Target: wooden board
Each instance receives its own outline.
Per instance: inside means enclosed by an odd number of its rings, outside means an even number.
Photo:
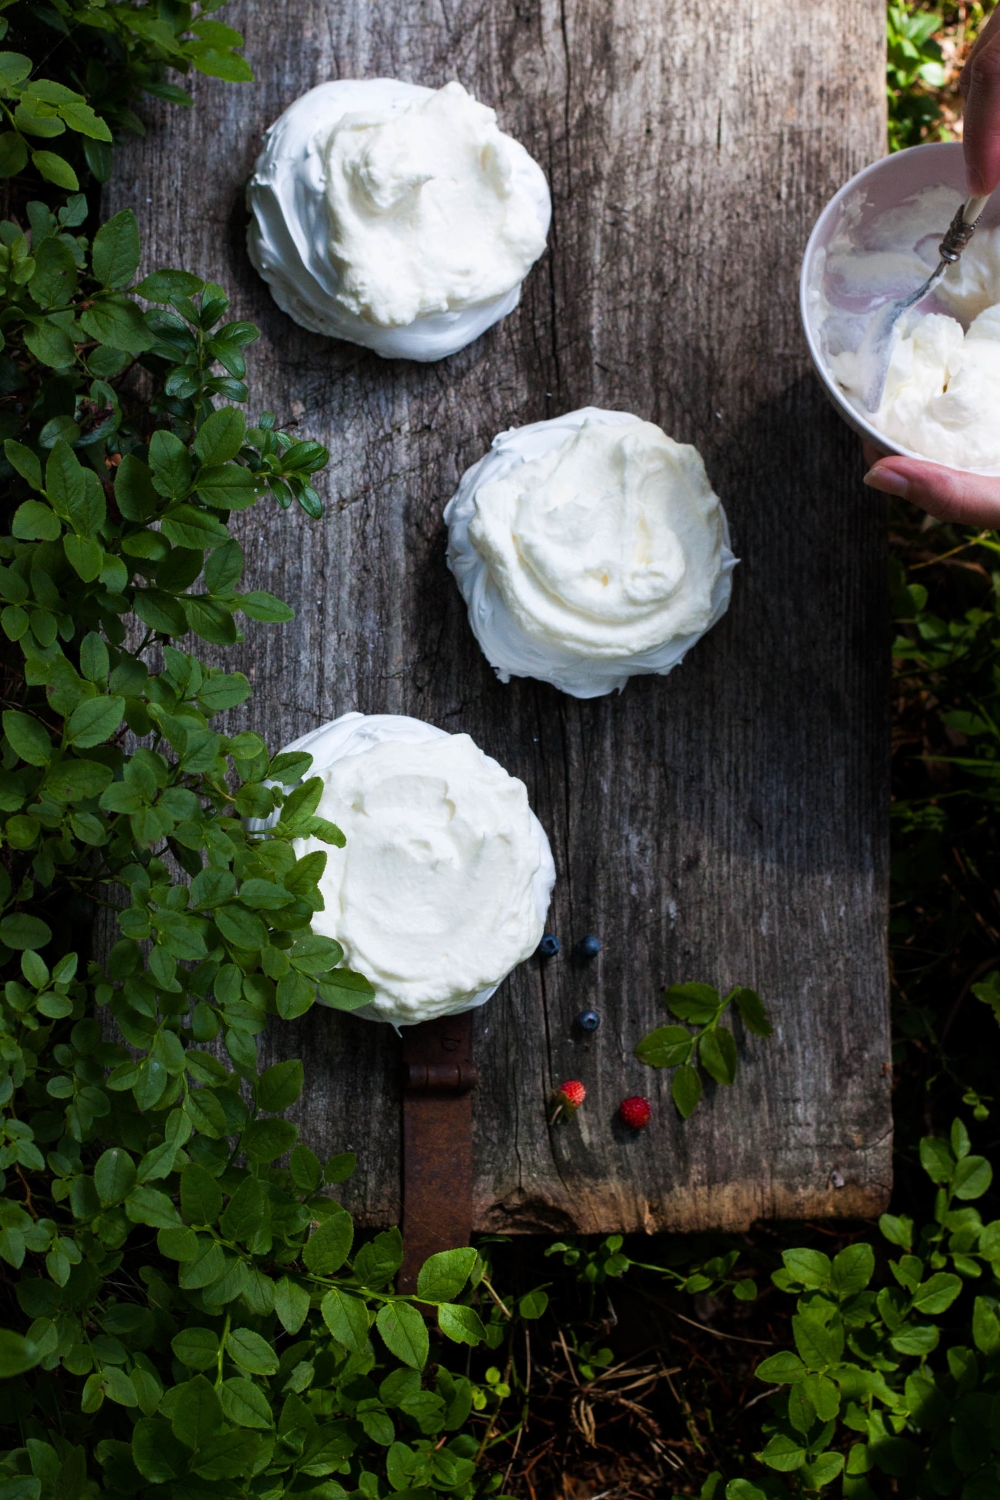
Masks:
[[[860,487],[860,455],[809,373],[795,306],[798,264],[810,225],[831,191],[884,149],[883,0],[754,0],[697,6],[665,0],[234,0],[225,17],[245,32],[258,83],[242,88],[196,79],[196,110],[164,112],[126,159],[109,197],[139,211],[148,265],[181,265],[222,282],[264,335],[252,352],[252,410],[271,409],[332,449],[323,522],[262,507],[242,527],[250,580],[294,602],[298,619],[285,627],[250,626],[238,657],[257,694],[236,725],[261,729],[274,747],[349,709],[412,714],[475,740],[524,782],[553,845],[559,876],[550,924],[568,946],[586,931],[605,941],[593,967],[528,962],[476,1016],[476,1226],[486,1231],[744,1227],[756,1218],[870,1214],[885,1205],[890,1179],[886,932],[888,647],[882,504]],[[514,315],[455,358],[429,366],[392,362],[303,332],[277,310],[245,259],[242,191],[264,129],[294,97],[327,78],[384,75],[438,86],[457,75],[542,162],[555,199],[551,242]],[[670,678],[634,680],[621,696],[581,703],[531,681],[500,686],[478,650],[446,564],[441,510],[461,473],[500,430],[593,403],[632,411],[699,447],[728,510],[740,562],[730,614]],[[318,1010],[269,1037],[270,1054],[306,1058],[305,1130],[317,1151],[356,1148],[361,1163],[344,1201],[369,1225],[392,1222],[399,1214],[399,1041],[389,1029]],[[669,1102],[669,1078],[635,1061],[632,1048],[662,1017],[662,985],[690,980],[758,987],[778,1026],[771,1043],[740,1037],[740,1079],[681,1123]],[[548,1130],[544,1102],[565,1077],[584,1079],[589,1101],[572,1126]],[[621,1097],[641,1091],[653,1100],[654,1123],[631,1139],[614,1120]],[[589,1004],[604,1018],[592,1041],[574,1036],[570,1020]]]

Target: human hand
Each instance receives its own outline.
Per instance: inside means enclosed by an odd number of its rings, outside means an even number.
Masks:
[[[1000,183],[1000,9],[997,9],[980,33],[962,72],[960,84],[964,100],[964,119],[963,138],[969,193],[976,196],[989,195]]]
[[[886,457],[867,442],[864,446],[865,460],[871,466],[864,478],[865,485],[884,493],[905,498],[942,521],[1000,530],[1000,477],[984,476],[952,469],[929,462],[897,456]]]

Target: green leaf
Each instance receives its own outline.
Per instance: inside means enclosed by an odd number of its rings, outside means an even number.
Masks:
[[[248,617],[259,622],[272,623],[289,621],[295,618],[294,610],[284,602],[267,592],[260,590],[253,590],[239,597],[240,607]]]
[[[192,57],[193,66],[202,74],[232,82],[247,82],[254,81],[254,74],[245,58],[227,49],[208,47],[195,53]]]
[[[66,734],[68,742],[80,748],[89,748],[109,740],[121,724],[125,710],[125,700],[116,696],[100,696],[82,701],[72,712],[66,726]]]
[[[219,1342],[217,1335],[212,1329],[203,1327],[188,1327],[173,1337],[171,1347],[176,1357],[184,1364],[196,1370],[206,1370],[215,1366],[218,1360]]]
[[[334,1287],[324,1295],[321,1305],[321,1311],[324,1321],[332,1336],[351,1353],[366,1354],[369,1347],[368,1333],[369,1321],[366,1305],[362,1299]]]
[[[127,1216],[134,1223],[140,1223],[159,1228],[170,1228],[180,1224],[180,1218],[174,1205],[168,1196],[157,1189],[143,1185],[133,1189],[126,1198],[124,1204]]]
[[[933,1275],[925,1282],[917,1288],[912,1297],[913,1307],[927,1315],[940,1314],[950,1307],[962,1290],[962,1279],[950,1273],[939,1272]]]
[[[207,465],[200,469],[195,479],[197,493],[204,503],[226,511],[251,507],[260,494],[264,493],[267,484],[249,470],[236,463]]]
[[[220,908],[215,915],[216,922],[222,935],[237,947],[247,950],[258,950],[266,946],[268,940],[266,928],[259,917],[234,901]]]
[[[19,132],[8,130],[0,133],[0,178],[8,178],[22,172],[28,162],[28,148]]]
[[[713,1020],[723,1003],[717,991],[709,986],[697,983],[670,986],[665,993],[665,1001],[669,1010],[680,1019],[699,1025],[703,1025]]]
[[[989,1190],[992,1180],[992,1166],[983,1156],[967,1155],[956,1165],[951,1184],[953,1193],[959,1200],[970,1200],[980,1197]]]
[[[296,942],[290,951],[289,955],[293,966],[304,974],[325,976],[328,980],[332,980],[332,974],[328,973],[343,959],[343,948],[336,940],[313,934]]]
[[[380,1334],[389,1351],[404,1364],[415,1369],[424,1369],[429,1353],[429,1338],[427,1328],[422,1317],[415,1307],[405,1301],[383,1304],[377,1315],[376,1324]]]
[[[59,116],[73,130],[91,140],[112,143],[112,134],[105,122],[85,102],[73,101],[59,106]]]
[[[285,1110],[300,1097],[304,1082],[304,1068],[301,1060],[291,1059],[272,1066],[265,1070],[256,1081],[253,1088],[254,1099],[259,1109],[276,1112]]]
[[[783,1252],[782,1257],[786,1269],[795,1280],[808,1289],[824,1290],[830,1287],[832,1275],[832,1264],[829,1258],[822,1252],[810,1249],[795,1249]]]
[[[6,915],[0,922],[0,941],[8,947],[17,951],[29,950],[36,951],[45,947],[52,939],[52,930],[43,920],[23,912]]]
[[[306,1243],[302,1253],[303,1263],[316,1275],[329,1275],[339,1269],[350,1254],[354,1233],[353,1221],[349,1213],[340,1210],[325,1218]]]
[[[248,1176],[237,1188],[220,1220],[220,1228],[226,1239],[248,1242],[254,1238],[261,1224],[269,1219],[269,1205],[264,1189],[257,1179]]]
[[[204,289],[205,283],[191,273],[181,270],[166,269],[153,272],[142,280],[134,290],[149,301],[165,303],[175,296],[195,296]]]
[[[9,438],[4,441],[5,456],[18,473],[36,490],[41,490],[43,486],[42,469],[40,460],[32,450],[19,442]]]
[[[438,1323],[441,1330],[451,1341],[475,1345],[485,1340],[486,1332],[477,1313],[470,1307],[459,1304],[443,1303],[438,1308]]]
[[[981,1352],[989,1356],[994,1354],[1000,1350],[1000,1322],[995,1309],[985,1297],[977,1297],[975,1301],[972,1325],[973,1339],[976,1346]]]
[[[63,538],[63,548],[68,561],[83,582],[94,582],[99,576],[104,565],[104,552],[99,542],[90,537],[67,534]]]
[[[686,1119],[691,1115],[700,1100],[702,1093],[702,1085],[700,1076],[694,1067],[687,1065],[679,1066],[671,1079],[671,1094],[680,1115]]]
[[[194,549],[202,551],[226,545],[230,540],[229,533],[225,525],[215,517],[189,504],[178,504],[161,520],[161,531],[175,546]]]
[[[469,1246],[436,1253],[429,1257],[423,1264],[418,1273],[417,1294],[420,1298],[437,1302],[452,1302],[462,1291],[476,1262],[476,1250]]]
[[[760,996],[754,990],[738,986],[727,999],[735,1001],[742,1020],[747,1029],[754,1034],[766,1037],[772,1035],[773,1029]]]
[[[271,1346],[258,1334],[247,1328],[239,1328],[229,1332],[226,1341],[226,1350],[229,1355],[239,1366],[250,1374],[265,1375],[274,1375],[278,1371],[279,1362]]]
[[[275,1313],[288,1334],[295,1334],[301,1329],[308,1315],[310,1299],[308,1289],[286,1276],[280,1279],[275,1288]]]
[[[42,725],[35,718],[16,710],[4,710],[2,717],[3,731],[16,754],[30,765],[46,766],[51,758],[53,748],[49,736]]]
[[[222,1420],[222,1411],[218,1396],[204,1375],[199,1374],[184,1384],[174,1387],[170,1394],[168,1413],[174,1435],[189,1449],[201,1449],[218,1429]]]
[[[735,1076],[737,1061],[735,1041],[730,1031],[722,1025],[703,1033],[699,1042],[699,1060],[701,1065],[714,1081],[727,1087],[732,1084]]]
[[[225,464],[236,457],[244,443],[246,432],[246,422],[243,414],[237,407],[223,407],[213,412],[199,429],[193,445],[196,454],[204,465],[215,466]]]
[[[845,1248],[834,1258],[830,1281],[833,1290],[841,1300],[865,1289],[871,1280],[875,1269],[875,1259],[872,1247],[864,1243],[859,1243]]]
[[[20,540],[36,540],[53,541],[59,537],[62,529],[58,518],[50,506],[40,501],[27,500],[18,507],[12,519],[11,528],[13,535]]]
[[[357,1161],[356,1152],[346,1152],[332,1156],[324,1166],[324,1181],[329,1184],[336,1184],[348,1180],[356,1169]]]
[[[6,1329],[0,1329],[0,1378],[10,1378],[18,1376],[33,1368],[44,1356],[39,1346],[16,1332]]]
[[[289,1151],[295,1143],[297,1136],[297,1128],[289,1121],[279,1118],[270,1118],[256,1121],[243,1133],[242,1142],[243,1148],[249,1158],[256,1161],[269,1162]]]
[[[840,1453],[825,1452],[820,1454],[813,1460],[802,1467],[801,1474],[804,1481],[810,1489],[822,1488],[839,1476],[844,1466],[844,1455]]]
[[[76,192],[79,188],[79,180],[72,166],[61,156],[47,150],[33,150],[30,154],[33,165],[42,177],[58,187]]]
[[[661,1068],[678,1066],[688,1061],[693,1043],[693,1036],[685,1027],[669,1025],[657,1028],[646,1036],[635,1049],[635,1055],[641,1060],[654,1067]]]
[[[0,91],[9,97],[11,91],[20,83],[30,76],[33,67],[31,59],[20,53],[9,51],[2,51],[0,55]]]
[[[913,1221],[905,1216],[898,1217],[884,1213],[879,1220],[879,1228],[884,1237],[892,1243],[902,1247],[906,1250],[911,1250],[913,1241]]]
[[[214,550],[211,557],[206,561],[204,572],[205,585],[213,594],[229,594],[239,583],[243,574],[245,563],[243,551],[238,542],[232,539]]]
[[[115,498],[122,516],[128,520],[143,523],[155,514],[158,503],[157,494],[153,488],[151,474],[147,465],[133,455],[128,454],[123,457],[115,475]]]
[[[822,1372],[839,1361],[843,1352],[844,1342],[843,1328],[838,1324],[828,1325],[820,1321],[818,1317],[800,1314],[792,1318],[793,1335],[799,1355],[809,1370]]]
[[[143,1478],[155,1484],[164,1484],[183,1475],[187,1468],[187,1452],[164,1419],[155,1417],[141,1417],[132,1430],[131,1450],[133,1462]]]
[[[124,209],[103,224],[94,237],[92,248],[92,266],[94,275],[103,285],[118,288],[126,286],[133,278],[138,267],[141,253],[138,224],[132,209]]]
[[[94,1168],[94,1181],[102,1207],[111,1207],[122,1203],[134,1187],[136,1180],[136,1169],[135,1164],[128,1152],[122,1148],[115,1147],[107,1149],[98,1160]]]
[[[790,1351],[782,1351],[760,1362],[755,1372],[757,1378],[773,1384],[790,1384],[806,1375],[806,1367],[798,1357]]]
[[[945,1141],[937,1137],[926,1137],[921,1140],[919,1149],[921,1164],[933,1183],[940,1184],[946,1183],[950,1180],[956,1164],[949,1147]]]
[[[243,1377],[234,1377],[224,1381],[218,1391],[223,1413],[227,1420],[241,1427],[255,1429],[267,1429],[273,1426],[273,1417],[266,1394],[250,1380]]]
[[[98,342],[127,353],[138,354],[150,349],[156,341],[147,327],[140,310],[136,304],[120,294],[107,294],[80,314],[79,322],[87,334]],[[157,431],[152,441],[161,435]]]
[[[185,1166],[180,1179],[181,1208],[185,1221],[189,1224],[214,1224],[222,1211],[223,1195],[219,1184],[204,1167],[192,1162]]]
[[[793,1472],[803,1466],[806,1461],[807,1453],[803,1446],[789,1435],[779,1433],[772,1436],[765,1448],[758,1456],[764,1464],[780,1472]]]

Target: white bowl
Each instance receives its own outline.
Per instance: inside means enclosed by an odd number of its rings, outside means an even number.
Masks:
[[[894,443],[872,425],[851,401],[832,374],[826,361],[821,323],[824,255],[842,225],[843,218],[863,193],[865,201],[859,222],[897,207],[925,188],[940,186],[951,188],[964,197],[967,192],[963,150],[960,142],[923,144],[888,156],[857,174],[828,202],[812,230],[803,258],[800,280],[800,314],[812,362],[834,407],[857,434],[884,452],[927,461],[926,456]],[[986,208],[981,222],[986,227],[1000,225],[1000,192]],[[942,236],[949,225],[941,224]]]

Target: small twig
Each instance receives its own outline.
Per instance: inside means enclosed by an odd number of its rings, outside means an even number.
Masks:
[[[575,1385],[579,1388],[580,1382],[575,1371],[565,1339],[561,1327],[558,1331],[558,1337],[563,1350],[564,1354],[571,1377]]]
[[[24,1189],[25,1195],[24,1202],[24,1206],[34,1220],[38,1221],[38,1214],[34,1207],[30,1187],[19,1164],[16,1164],[15,1169]]]
[[[506,1306],[495,1291],[485,1274],[482,1278],[481,1284],[485,1286],[490,1296],[503,1313],[508,1319],[512,1319],[512,1313]]]
[[[710,1334],[718,1339],[735,1341],[764,1346],[772,1347],[774,1341],[749,1338],[721,1332],[687,1317],[675,1311],[674,1316],[688,1324]]]

